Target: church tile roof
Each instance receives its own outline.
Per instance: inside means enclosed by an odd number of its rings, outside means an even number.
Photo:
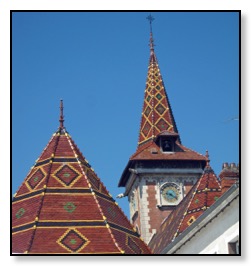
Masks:
[[[61,112],[60,126],[56,133],[54,134],[13,198],[12,207],[12,253],[42,254],[151,254],[150,250],[142,240],[132,226],[123,212],[110,194],[89,163],[80,151],[66,130],[63,125],[63,116]]]
[[[206,157],[205,156],[186,147],[182,145],[181,145],[177,140],[175,144],[177,148],[177,151],[166,153],[162,152],[160,147],[153,141],[150,141],[138,147],[137,151],[130,157],[130,160],[188,160],[201,161],[205,161]]]
[[[180,141],[177,128],[174,117],[172,111],[169,99],[168,99],[164,84],[158,63],[157,58],[155,54],[153,40],[152,31],[150,34],[150,56],[148,68],[146,85],[145,90],[143,106],[140,127],[138,144],[139,146],[147,141],[152,139],[163,132],[167,132],[171,134],[177,134],[179,142]]]
[[[171,106],[164,84],[158,63],[154,48],[154,44],[152,31],[151,27],[150,36],[150,54],[145,91],[144,92],[144,98],[139,132],[138,145],[135,153],[130,157],[129,161],[120,178],[118,186],[125,186],[130,175],[128,171],[131,166],[137,161],[144,160],[187,161],[201,161],[202,170],[206,163],[206,157],[182,145],[179,133],[176,124]],[[163,152],[157,140],[161,138],[172,139],[175,147],[172,152]],[[153,16],[149,16],[150,26],[153,20]]]

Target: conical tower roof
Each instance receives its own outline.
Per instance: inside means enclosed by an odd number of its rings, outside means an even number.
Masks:
[[[130,176],[130,172],[129,169],[134,167],[137,162],[146,161],[195,161],[201,163],[202,169],[206,166],[206,157],[195,151],[182,145],[179,133],[176,124],[169,99],[168,98],[158,63],[154,48],[154,44],[152,30],[152,22],[153,18],[151,15],[147,18],[150,20],[150,55],[147,76],[146,86],[144,94],[143,108],[141,118],[139,134],[137,149],[131,156],[127,165],[122,174],[118,185],[121,187],[125,186]],[[167,140],[167,139],[172,140],[170,152],[163,152],[163,148],[161,145],[160,139]]]
[[[222,194],[221,187],[216,175],[209,164],[209,160],[201,177],[190,191],[184,199],[177,207],[162,223],[157,233],[152,239],[149,244],[149,246],[155,254],[158,254],[178,236],[188,228],[198,217],[202,215],[205,210],[215,203]]]
[[[12,207],[12,252],[17,253],[40,254],[68,254],[72,253],[89,254],[147,254],[151,253],[147,245],[143,242],[113,198],[112,197],[89,163],[80,151],[64,127],[63,110],[62,100],[61,102],[60,111],[60,125],[58,130],[54,134],[13,198]]]
[[[151,28],[150,35],[150,56],[147,75],[146,85],[145,89],[143,107],[140,126],[138,145],[141,145],[148,141],[154,139],[158,135],[165,132],[171,134],[177,135],[180,143],[180,140],[177,128],[169,100],[167,95],[162,77],[154,49],[152,29]]]

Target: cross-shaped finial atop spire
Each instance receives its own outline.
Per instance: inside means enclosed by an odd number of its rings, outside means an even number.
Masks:
[[[151,53],[153,53],[154,49],[154,45],[155,47],[152,33],[152,23],[154,19],[154,18],[151,14],[146,18],[149,20],[150,24],[150,42],[149,46],[150,44]]]
[[[150,24],[150,31],[152,34],[152,23],[154,19],[154,18],[151,14],[146,18],[149,20]]]

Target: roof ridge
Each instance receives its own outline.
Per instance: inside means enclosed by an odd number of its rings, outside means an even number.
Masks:
[[[92,194],[94,197],[95,201],[97,204],[99,208],[100,212],[112,239],[115,245],[118,249],[121,254],[125,253],[125,251],[121,248],[116,240],[116,238],[112,232],[112,231],[110,228],[110,224],[113,223],[115,223],[115,221],[111,221],[111,222],[107,218],[104,213],[103,208],[98,197],[96,197],[96,195],[95,191],[97,191],[97,190],[89,180],[88,175],[87,177],[80,161],[79,162],[79,163],[82,173],[85,177],[88,183],[89,188],[91,189]],[[119,227],[124,228],[132,232],[133,233],[135,233],[135,229],[134,228],[125,214],[116,201],[114,201],[114,203],[118,209],[125,218],[127,220],[129,228],[125,226],[121,225],[119,225]],[[107,193],[111,199],[113,199],[112,195],[109,193],[106,187],[92,168],[91,169],[95,175],[100,181],[101,185],[105,188]],[[74,143],[73,148],[74,150],[74,146],[79,150],[77,146],[72,139],[70,140]],[[146,247],[148,248],[149,252],[151,252],[147,245]],[[98,192],[102,194],[102,192],[98,191]],[[142,239],[141,240],[144,242]]]
[[[95,254],[104,252],[108,254],[114,253],[121,254],[125,253],[132,254],[151,253],[150,249],[146,245],[103,183],[77,146],[70,135],[63,126],[63,114],[61,105],[60,126],[52,136],[26,177],[22,183],[19,190],[14,196],[12,202],[12,251],[16,253],[48,254],[63,253],[91,253]]]
[[[169,215],[162,223],[155,237],[151,240],[150,245],[153,249],[154,253],[159,253],[164,246],[168,246],[177,236],[181,234],[196,220],[203,214],[205,210],[211,207],[214,203],[222,194],[222,190],[216,175],[209,164],[205,167],[201,176],[176,208]],[[156,246],[161,240],[165,240],[162,246]],[[169,226],[173,221],[173,226],[169,227]],[[177,222],[175,225],[174,218]]]
[[[73,152],[74,153],[77,160],[81,169],[83,176],[84,176],[91,191],[91,193],[99,209],[101,215],[105,223],[109,233],[116,247],[118,248],[119,252],[124,253],[124,251],[120,248],[118,243],[117,243],[113,234],[108,223],[107,224],[107,220],[101,207],[99,201],[96,196],[96,194],[94,190],[93,186],[86,175],[84,170],[82,166],[82,164],[78,157],[78,156],[75,151],[74,147],[71,142],[70,140],[71,138],[67,133],[66,135],[67,139]],[[77,145],[74,142],[75,146]]]
[[[220,188],[221,189],[222,189],[221,182],[220,184],[219,179],[212,168],[210,164],[209,166],[209,170],[212,171],[212,172],[215,177],[215,179],[217,183]],[[204,173],[204,172],[208,169],[207,166],[204,168],[203,175]]]
[[[182,223],[184,220],[186,214],[189,208],[192,201],[193,200],[196,193],[196,191],[200,183],[200,179],[199,179],[194,186],[194,188],[193,188],[188,192],[191,192],[187,194],[186,197],[191,193],[192,195],[188,203],[187,202],[187,207],[182,218],[181,219],[176,231],[172,238],[172,242],[176,237],[176,233],[177,235],[178,233]]]
[[[40,158],[43,154],[46,149],[47,147],[48,149],[49,144],[52,142],[53,138],[56,134],[57,133],[53,133],[53,134],[50,139],[46,146],[40,154],[38,158],[35,160],[35,162],[30,169],[26,176],[27,180],[28,178],[28,177],[34,168],[36,164],[37,160],[38,162]],[[20,190],[22,186],[22,182],[21,184],[18,188],[15,194],[14,195],[14,196],[19,193]]]
[[[153,144],[155,142],[152,140],[148,140],[148,141],[140,146],[138,146],[138,148],[134,154],[130,157],[130,160],[134,158],[132,157],[134,157],[138,155],[142,152],[147,148]]]
[[[38,209],[35,220],[36,223],[39,219],[39,218],[44,201],[44,197],[46,188],[48,183],[49,177],[51,173],[52,163],[52,162],[50,159],[50,166],[48,171],[47,176],[45,179],[45,183],[43,187],[44,191],[42,192],[42,196]],[[31,239],[26,252],[28,253],[32,246],[36,232],[37,228],[35,223],[34,228],[34,230],[33,230]],[[51,139],[51,142],[53,138],[56,137],[56,143],[54,147],[54,151],[51,155],[51,158],[53,157],[56,151],[58,144],[60,136],[60,135],[54,133]],[[43,151],[41,155],[38,159],[42,156],[43,152],[49,147],[50,141]],[[29,176],[28,174],[27,178]]]
[[[185,146],[180,143],[177,143],[178,145],[182,147],[187,149],[188,150],[197,154],[198,155],[202,156],[206,158],[206,156],[192,149]]]

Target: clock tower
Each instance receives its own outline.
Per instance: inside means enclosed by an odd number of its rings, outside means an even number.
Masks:
[[[164,219],[169,215],[184,198],[192,187],[200,177],[207,162],[207,157],[196,152],[182,145],[169,100],[166,91],[154,49],[152,26],[153,17],[149,15],[150,27],[150,57],[149,61],[142,113],[139,134],[138,145],[136,151],[130,158],[128,163],[123,172],[119,182],[119,187],[125,187],[124,196],[128,197],[130,208],[130,218],[132,223],[147,244]]]

